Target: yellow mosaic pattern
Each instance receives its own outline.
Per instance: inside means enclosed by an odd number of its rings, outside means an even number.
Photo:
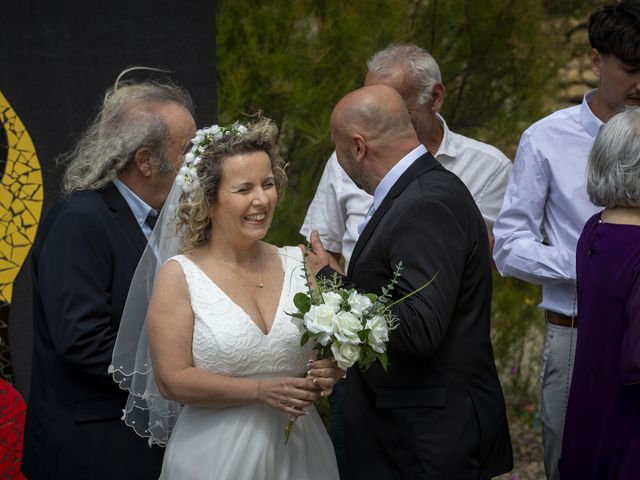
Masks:
[[[0,122],[5,130],[8,142],[6,165],[0,185],[0,302],[11,303],[14,282],[25,260],[34,241],[43,206],[43,182],[41,168],[33,142],[23,124],[2,93],[0,91]]]

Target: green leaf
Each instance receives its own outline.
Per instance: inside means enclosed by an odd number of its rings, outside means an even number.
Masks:
[[[308,342],[310,337],[309,332],[305,332],[302,336],[301,338],[300,345],[303,346]]]
[[[385,352],[381,354],[378,354],[378,359],[379,359],[383,369],[385,370],[383,371],[387,371],[388,367],[388,357],[386,352]]]
[[[305,293],[299,292],[294,296],[294,304],[303,315],[309,311],[311,306],[311,302],[308,296]]]

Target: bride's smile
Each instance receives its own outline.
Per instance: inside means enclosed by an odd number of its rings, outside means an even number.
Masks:
[[[267,233],[271,223],[278,195],[269,157],[263,150],[249,153],[236,155],[226,158],[222,165],[222,176],[217,200],[213,203],[212,214],[212,236],[221,235],[228,239],[234,238],[255,241],[263,238]]]

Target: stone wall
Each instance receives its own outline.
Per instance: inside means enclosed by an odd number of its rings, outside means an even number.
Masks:
[[[562,108],[580,103],[585,93],[590,90],[597,87],[598,79],[591,69],[590,63],[588,34],[586,22],[576,22],[567,34],[567,48],[571,49],[571,58],[567,64],[560,71],[560,91],[554,103],[557,109]]]

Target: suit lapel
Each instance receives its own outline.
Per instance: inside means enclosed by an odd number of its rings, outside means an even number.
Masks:
[[[375,231],[377,226],[386,213],[391,207],[395,198],[399,196],[412,182],[425,173],[441,165],[437,161],[429,152],[416,159],[410,167],[401,175],[385,197],[379,207],[375,211],[359,237],[354,248],[349,264],[348,269],[349,274],[351,274],[360,254]]]
[[[146,237],[126,201],[112,182],[106,187],[99,192],[104,199],[107,206],[114,215],[117,221],[122,227],[127,234],[141,255],[147,243]]]

